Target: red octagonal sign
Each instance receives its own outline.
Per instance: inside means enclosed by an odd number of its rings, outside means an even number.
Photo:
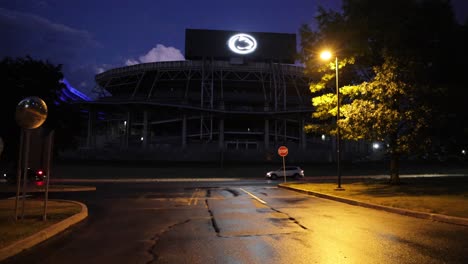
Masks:
[[[278,154],[283,157],[288,155],[288,148],[285,146],[280,146],[278,149]]]

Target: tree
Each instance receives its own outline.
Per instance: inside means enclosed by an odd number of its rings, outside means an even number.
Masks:
[[[342,106],[343,118],[339,120],[339,125],[342,129],[345,139],[356,140],[362,139],[379,141],[387,143],[387,148],[391,158],[390,173],[390,183],[399,183],[399,160],[400,156],[416,150],[427,145],[429,138],[421,136],[427,127],[427,121],[431,111],[430,107],[417,98],[418,92],[416,87],[404,82],[399,76],[403,67],[394,58],[388,57],[382,66],[374,67],[375,76],[371,81],[352,86],[346,86],[341,89],[342,94],[351,100]]]
[[[73,135],[73,131],[77,131],[78,121],[78,110],[73,106],[64,102],[61,99],[63,89],[65,88],[62,82],[63,76],[61,69],[63,65],[54,65],[46,61],[36,60],[29,56],[22,58],[14,58],[6,57],[0,61],[0,79],[3,81],[1,85],[3,89],[0,116],[2,123],[0,130],[0,137],[2,137],[4,142],[4,150],[2,156],[3,160],[14,161],[18,155],[18,151],[20,128],[16,123],[15,114],[17,104],[23,99],[29,96],[37,96],[46,102],[48,109],[48,116],[42,127],[46,130],[56,129],[55,145],[62,147],[70,146],[74,144],[73,140],[69,135]]]
[[[336,97],[330,87],[334,87],[334,73],[327,72],[335,67],[317,61],[317,51],[323,47],[328,47],[335,51],[340,58],[340,84],[346,84],[340,88],[342,109],[338,124],[343,132],[342,137],[351,140],[380,140],[389,145],[388,151],[391,157],[391,182],[398,183],[398,159],[404,153],[419,151],[423,147],[430,148],[429,141],[437,136],[436,132],[444,123],[445,117],[450,116],[450,110],[446,101],[440,99],[452,94],[460,94],[460,79],[455,73],[460,71],[453,62],[451,51],[463,51],[458,40],[460,36],[449,1],[437,0],[410,1],[406,0],[378,1],[364,0],[343,0],[342,13],[320,9],[317,18],[318,30],[314,31],[304,24],[301,28],[302,59],[306,66],[306,72],[320,81],[311,85],[311,91],[316,96],[311,103],[317,108],[313,115],[315,122],[306,127],[310,130],[332,134],[336,133],[336,126],[326,121],[336,116]],[[457,96],[450,96],[456,100]]]

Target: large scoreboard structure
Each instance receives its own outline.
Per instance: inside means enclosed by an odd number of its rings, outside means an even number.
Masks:
[[[248,162],[277,162],[280,158],[275,151],[283,145],[289,148],[288,161],[293,162],[318,162],[329,161],[332,154],[330,138],[305,132],[304,127],[310,120],[313,110],[309,88],[310,80],[301,65],[295,64],[296,52],[296,34],[195,29],[185,29],[185,60],[146,63],[111,69],[95,76],[97,90],[103,92],[96,101],[82,102],[81,106],[87,113],[87,128],[84,132],[81,151],[72,153],[78,158],[118,160],[137,160],[219,162],[239,161]]]
[[[271,62],[287,64],[294,64],[296,59],[296,34],[277,33],[249,32],[213,30],[186,29],[185,50],[185,57],[189,60],[198,60],[204,58],[212,58],[216,60],[251,62]]]

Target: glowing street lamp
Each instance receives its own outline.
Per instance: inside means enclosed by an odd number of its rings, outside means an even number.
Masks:
[[[320,55],[321,59],[326,60],[330,60],[330,59],[332,56],[331,52],[327,51],[323,51]]]
[[[340,115],[340,100],[339,85],[338,80],[339,82],[338,73],[338,58],[339,57],[335,56],[336,79],[336,84],[337,106],[337,115],[336,120],[337,130],[336,141],[337,167],[338,185],[336,189],[334,190],[344,190],[341,186],[341,170],[340,163],[341,159],[340,146],[341,145],[340,138],[340,128],[338,122]],[[320,55],[321,59],[326,60],[330,60],[332,57],[332,53],[329,51],[323,51]]]

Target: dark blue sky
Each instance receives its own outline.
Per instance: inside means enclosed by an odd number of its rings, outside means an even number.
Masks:
[[[0,56],[24,56],[28,54],[37,59],[46,59],[55,64],[63,64],[65,76],[73,86],[86,92],[92,89],[95,74],[106,69],[142,62],[183,59],[185,28],[236,30],[242,31],[263,32],[296,33],[301,25],[305,23],[313,25],[318,4],[338,11],[341,1],[337,0],[308,1],[304,0],[261,0],[239,1],[205,0],[192,1],[188,0],[171,0],[167,1],[145,0],[126,1],[122,0],[7,0],[0,0],[0,33],[3,39],[0,43]],[[452,0],[455,13],[460,21],[465,21],[468,13],[468,0]]]

